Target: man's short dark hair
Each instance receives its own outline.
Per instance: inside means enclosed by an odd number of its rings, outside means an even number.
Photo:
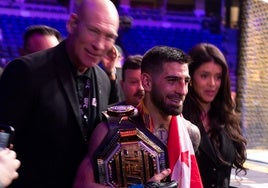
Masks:
[[[32,25],[28,27],[27,27],[24,34],[24,48],[27,48],[27,45],[29,38],[35,34],[45,35],[54,36],[55,36],[58,41],[61,42],[63,40],[60,32],[56,29],[52,27],[45,25]]]
[[[124,62],[122,69],[122,79],[124,82],[125,78],[125,72],[127,69],[138,70],[136,69],[141,69],[142,55],[131,55],[129,56],[128,56]]]
[[[174,47],[164,46],[155,46],[147,51],[143,57],[141,65],[141,70],[142,74],[144,72],[152,74],[156,74],[161,72],[163,65],[163,64],[171,62],[177,62],[181,64],[188,64],[192,61],[191,60],[190,56],[186,54],[183,50]]]

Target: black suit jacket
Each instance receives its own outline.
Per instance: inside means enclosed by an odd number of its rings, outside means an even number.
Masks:
[[[226,133],[225,129],[218,130],[219,132],[220,151],[225,161],[229,163],[230,165],[223,164],[220,160],[217,154],[214,149],[210,140],[203,127],[202,126],[201,130],[201,140],[199,148],[197,152],[196,151],[196,156],[201,176],[204,188],[214,187],[221,188],[229,188],[231,171],[235,158],[235,152],[234,143],[230,139]]]
[[[8,64],[4,72],[0,81],[0,122],[14,126],[15,130],[14,144],[14,148],[22,164],[19,170],[19,178],[13,182],[12,187],[43,188],[65,188],[72,187],[73,182],[78,166],[85,155],[87,151],[88,146],[82,134],[81,125],[82,121],[79,112],[79,105],[74,77],[71,71],[71,63],[65,48],[65,42],[61,42],[57,47],[53,48],[16,59]],[[93,68],[96,79],[96,89],[97,93],[96,100],[97,104],[96,115],[90,124],[93,129],[101,118],[101,112],[107,108],[111,88],[110,81],[102,69],[97,66]]]
[[[192,104],[191,106],[187,97],[184,103],[183,114],[184,118],[191,121],[193,123],[198,126],[201,135],[201,139],[200,144],[196,153],[196,157],[202,181],[204,188],[208,188],[212,187],[219,188],[229,188],[231,171],[233,164],[235,160],[235,149],[234,144],[227,134],[223,125],[218,131],[218,137],[220,145],[219,149],[224,160],[224,161],[229,163],[231,165],[223,164],[219,157],[219,154],[216,153],[215,148],[209,138],[201,122],[194,117],[193,114],[194,108]]]

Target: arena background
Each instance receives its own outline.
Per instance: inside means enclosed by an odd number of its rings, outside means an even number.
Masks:
[[[248,148],[253,149],[268,149],[268,3],[260,0],[246,0],[248,1],[243,1],[241,15],[241,24],[240,28],[241,32],[240,39],[240,49],[237,78],[238,78],[237,90],[238,108],[241,113],[241,120],[244,132],[248,140]]]

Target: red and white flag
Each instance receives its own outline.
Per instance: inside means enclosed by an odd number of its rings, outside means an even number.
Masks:
[[[203,187],[198,167],[193,148],[185,123],[190,123],[181,116],[173,116],[170,125],[169,129],[168,144],[167,142],[168,150],[169,164],[172,171],[171,180],[176,180],[178,183],[178,188],[203,188]]]

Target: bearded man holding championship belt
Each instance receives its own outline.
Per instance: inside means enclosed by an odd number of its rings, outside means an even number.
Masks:
[[[76,188],[97,187],[137,187],[137,183],[142,187],[167,187],[190,188],[203,188],[194,152],[194,148],[198,147],[200,136],[199,130],[188,121],[181,116],[183,102],[188,91],[187,87],[190,80],[188,68],[188,63],[192,60],[182,50],[166,46],[156,46],[146,52],[142,60],[141,69],[142,73],[141,78],[145,92],[145,96],[141,103],[137,106],[137,112],[129,106],[109,108],[107,112],[107,120],[98,125],[92,135],[89,145],[89,150],[88,154],[82,163],[78,172],[74,187]]]

